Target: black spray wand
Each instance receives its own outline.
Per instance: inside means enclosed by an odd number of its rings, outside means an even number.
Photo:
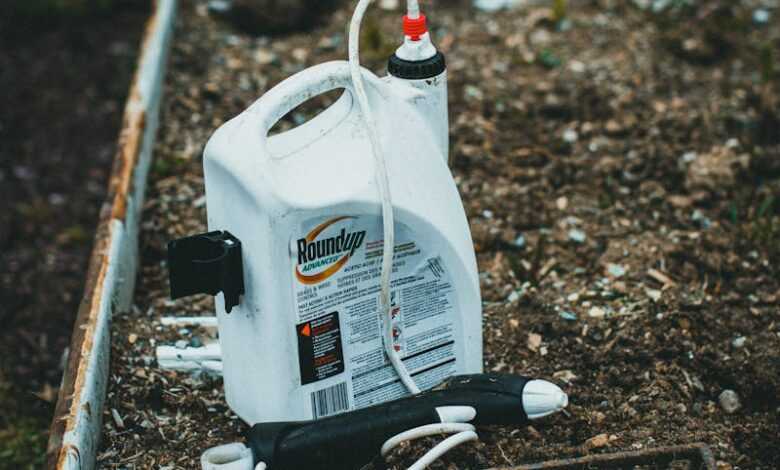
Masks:
[[[533,420],[562,410],[568,403],[568,396],[555,385],[546,381],[505,374],[477,374],[451,377],[439,388],[409,397],[319,420],[300,422],[264,423],[255,424],[247,434],[247,445],[239,444],[217,447],[203,454],[202,463],[204,470],[254,470],[256,465],[273,470],[317,469],[346,470],[357,469],[373,459],[384,448],[398,440],[393,437],[435,423],[471,423],[475,425],[507,425],[522,426]]]

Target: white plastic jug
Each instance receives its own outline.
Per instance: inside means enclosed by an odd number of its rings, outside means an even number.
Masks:
[[[383,243],[381,211],[376,189],[374,162],[362,117],[353,95],[348,62],[336,61],[309,68],[280,83],[239,116],[222,126],[207,143],[204,160],[209,229],[229,232],[241,242],[245,293],[239,304],[226,313],[223,293],[216,297],[227,404],[247,423],[312,419],[403,397],[408,394],[383,352],[378,312],[379,274]],[[429,389],[451,375],[482,372],[482,319],[477,267],[466,216],[447,163],[446,73],[427,80],[406,80],[393,77],[380,78],[364,70],[366,86],[386,159],[395,214],[395,253],[392,286],[393,344],[420,388]],[[296,128],[269,138],[267,133],[280,118],[308,99],[333,89],[345,89],[338,101],[314,118]]]

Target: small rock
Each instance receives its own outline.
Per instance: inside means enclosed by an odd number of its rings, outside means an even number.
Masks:
[[[647,288],[645,290],[646,295],[654,302],[656,303],[660,301],[662,294],[663,293],[659,290]]]
[[[735,338],[732,342],[733,347],[738,348],[743,348],[746,342],[746,338],[742,336]]]
[[[569,62],[569,68],[572,72],[579,73],[583,73],[586,69],[586,65],[582,62],[576,60]]]
[[[185,349],[187,348],[189,344],[188,341],[184,340],[179,340],[175,342],[175,347],[178,349]]]
[[[535,29],[531,34],[529,38],[530,42],[534,45],[543,45],[548,44],[552,40],[552,36],[548,30],[544,29]],[[548,60],[554,56],[548,51],[545,52],[551,57],[547,57]],[[544,57],[539,57],[543,60],[544,60]],[[545,50],[541,53],[544,54]]]
[[[770,16],[770,12],[765,9],[761,8],[753,11],[753,21],[758,24],[765,24],[769,22]]]
[[[343,38],[339,35],[333,35],[331,36],[325,36],[320,39],[318,46],[320,49],[329,50],[333,50],[337,48],[343,42]]]
[[[568,236],[569,240],[573,241],[580,244],[585,242],[587,238],[587,236],[584,231],[583,231],[579,229],[572,229],[568,232]]]
[[[472,85],[468,85],[463,89],[467,99],[472,99],[480,101],[484,98],[483,92],[478,88]]]
[[[560,380],[567,383],[570,383],[578,378],[571,370],[561,370],[553,373],[553,378]]]
[[[593,423],[598,424],[599,424],[603,423],[606,419],[606,415],[600,411],[596,411],[592,413],[591,412],[591,416]]]
[[[571,129],[567,129],[563,134],[563,140],[568,143],[572,144],[578,141],[578,134],[575,130]]]
[[[564,311],[558,314],[563,319],[569,321],[575,321],[578,319],[577,315],[571,312],[567,311]]]
[[[732,465],[724,461],[717,461],[716,464],[716,469],[719,470],[731,470],[733,469]]]
[[[594,449],[605,447],[609,444],[609,437],[606,433],[604,434],[600,434],[596,436],[592,437],[585,442],[585,448],[589,450]]]
[[[607,133],[613,135],[621,133],[623,131],[623,127],[616,120],[612,119],[611,119],[605,124],[605,129]]]
[[[528,333],[527,345],[528,349],[534,352],[538,351],[541,345],[542,341],[542,336],[536,333]]]
[[[522,235],[518,235],[514,242],[514,245],[519,248],[523,248],[525,246],[526,242],[526,241],[525,237],[521,234]]]
[[[503,9],[512,8],[520,5],[526,1],[524,0],[474,0],[473,5],[479,10],[492,13]]]
[[[702,229],[708,229],[711,227],[712,223],[710,219],[704,215],[702,211],[698,209],[695,209],[691,217],[691,221],[698,223]]]
[[[623,403],[619,408],[618,411],[624,415],[630,418],[635,418],[638,414],[637,410],[632,407],[627,403]]]
[[[607,270],[610,276],[617,278],[622,277],[626,272],[626,268],[621,265],[609,263]]]
[[[220,14],[225,13],[229,11],[231,6],[229,1],[225,0],[212,0],[208,2],[208,8],[209,12],[214,13]]]
[[[398,9],[400,4],[399,0],[381,0],[379,3],[380,8],[381,8],[385,10],[396,10]]]
[[[559,210],[563,211],[564,210],[568,207],[568,199],[565,197],[559,197],[556,201],[556,206]]]
[[[682,161],[685,163],[690,163],[696,160],[698,155],[696,152],[685,152],[682,157]]]
[[[724,390],[719,396],[719,402],[721,406],[727,413],[732,414],[741,408],[741,404],[738,396],[736,392],[732,390]]]
[[[293,50],[291,54],[294,59],[299,62],[305,62],[308,57],[308,50],[304,48],[297,48]]]
[[[700,189],[715,190],[733,184],[736,178],[735,166],[748,167],[750,160],[749,155],[739,155],[731,148],[724,146],[715,146],[708,152],[701,155],[689,165],[685,185],[690,190]]]
[[[594,307],[591,307],[588,313],[589,317],[594,318],[603,318],[606,316],[606,312],[603,308],[596,306],[592,306]]]
[[[492,211],[488,210],[484,210],[482,214],[483,217],[487,219],[492,219],[494,214]]]
[[[137,334],[131,333],[128,337],[128,341],[130,344],[134,344],[137,340],[138,338]]]
[[[123,421],[119,413],[116,409],[112,408],[111,410],[111,414],[113,419],[115,423],[118,428],[123,429],[125,426]]]
[[[254,57],[257,62],[261,65],[268,65],[277,61],[279,57],[274,52],[266,49],[260,49],[255,52]]]

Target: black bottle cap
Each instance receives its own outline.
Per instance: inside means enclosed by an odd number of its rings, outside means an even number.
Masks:
[[[435,56],[421,61],[408,61],[400,58],[394,53],[390,58],[388,64],[388,72],[392,75],[399,78],[417,80],[431,78],[441,74],[446,70],[446,63],[444,55],[438,51]]]

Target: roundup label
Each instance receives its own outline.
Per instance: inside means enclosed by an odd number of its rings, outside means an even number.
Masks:
[[[293,285],[297,320],[294,326],[298,345],[301,384],[313,419],[365,407],[406,396],[408,393],[384,354],[379,313],[379,284],[383,244],[382,220],[378,216],[344,216],[308,220],[292,238],[291,257],[294,273]],[[456,338],[462,338],[460,321],[456,314],[456,298],[449,274],[440,257],[426,248],[409,227],[396,222],[396,241],[391,290],[393,345],[421,389],[430,389],[456,372],[457,357]]]
[[[309,285],[317,284],[326,280],[340,270],[363,244],[367,231],[347,231],[341,223],[356,218],[352,217],[339,217],[327,221],[317,226],[304,237],[297,240],[297,253],[298,261],[295,274],[299,282]],[[327,237],[319,237],[324,232],[332,232],[329,228],[340,225],[340,231],[338,235]]]

